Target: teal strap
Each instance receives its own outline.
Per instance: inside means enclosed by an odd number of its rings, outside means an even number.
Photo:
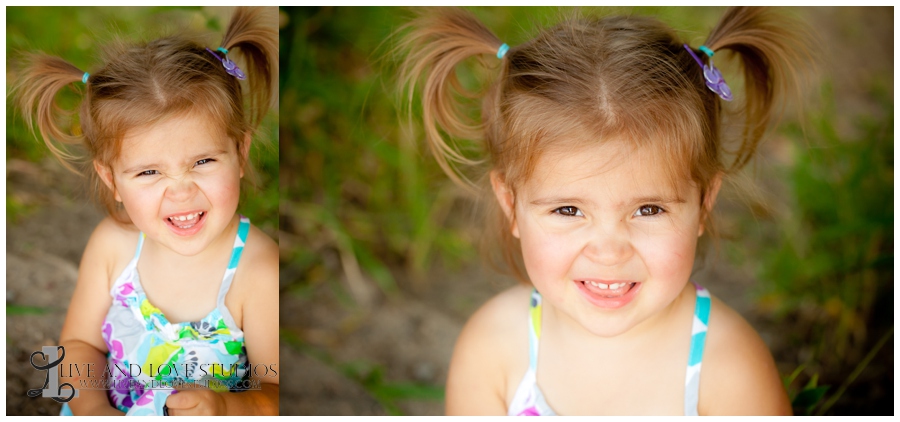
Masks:
[[[711,301],[709,291],[695,284],[696,294],[696,298],[689,355],[689,362],[686,370],[684,407],[686,416],[697,416],[697,408],[699,401],[699,382],[706,335],[708,327]]]
[[[250,226],[249,218],[242,216],[240,218],[240,222],[231,258],[228,269],[236,269],[239,262],[247,239]]]
[[[705,53],[708,57],[712,58],[713,57],[715,53],[710,49],[704,45],[702,45],[698,47],[698,51],[699,50]]]
[[[133,259],[137,259],[140,256],[145,237],[145,235],[142,231],[139,236],[139,242],[136,249]]]

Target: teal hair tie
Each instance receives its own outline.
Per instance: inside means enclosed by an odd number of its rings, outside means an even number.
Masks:
[[[85,72],[82,78],[82,82],[86,84],[88,80],[89,76],[89,73],[87,72]]]
[[[499,48],[497,52],[497,57],[498,59],[502,59],[505,55],[508,50],[509,50],[509,46],[505,43],[499,47]]]
[[[702,45],[698,47],[698,50],[702,51],[704,53],[709,57],[711,58],[715,54],[712,50],[707,47],[703,45]]]
[[[216,49],[224,54],[228,54],[228,50],[223,47],[220,47]]]

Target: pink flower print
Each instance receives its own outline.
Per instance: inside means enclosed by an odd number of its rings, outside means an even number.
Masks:
[[[103,325],[103,339],[106,340],[106,347],[115,359],[120,360],[125,359],[125,350],[122,346],[122,342],[118,340],[112,339],[112,324],[105,322]]]
[[[154,390],[150,389],[149,389],[144,392],[144,394],[137,400],[136,405],[140,406],[144,406],[145,405],[153,402],[153,400]]]
[[[123,307],[129,307],[126,301],[128,296],[134,291],[133,283],[127,282],[120,286],[116,296],[116,300],[120,300],[119,301]]]
[[[109,351],[115,359],[120,360],[124,359],[124,351],[122,343],[118,340],[112,339],[112,326],[109,322],[105,322],[102,330],[103,336],[106,341]]]
[[[540,415],[535,406],[534,406],[527,408],[521,412],[516,416],[540,416]]]

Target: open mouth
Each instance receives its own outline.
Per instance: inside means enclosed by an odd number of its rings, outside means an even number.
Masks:
[[[606,283],[590,281],[581,281],[585,288],[599,296],[611,298],[620,297],[629,292],[637,283],[633,282]]]
[[[196,233],[201,228],[207,214],[207,211],[196,211],[192,212],[172,215],[165,218],[167,224],[177,235],[190,235]]]
[[[585,297],[590,302],[596,306],[604,308],[616,308],[624,306],[632,300],[640,289],[642,283],[638,282],[625,281],[603,282],[588,280],[575,280],[578,289]]]

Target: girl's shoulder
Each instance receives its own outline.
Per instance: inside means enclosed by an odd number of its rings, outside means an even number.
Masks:
[[[504,414],[510,390],[528,367],[528,314],[531,286],[517,285],[506,290],[493,297],[471,316],[457,339],[448,377],[447,410],[449,414]],[[482,398],[475,401],[469,399],[474,395]]]
[[[232,287],[241,297],[247,297],[255,294],[264,289],[277,291],[279,274],[279,250],[276,242],[256,226],[251,224],[238,267],[237,267]]]
[[[276,280],[278,277],[278,265],[279,251],[277,243],[264,232],[252,224],[251,224],[242,254],[238,272],[243,272],[255,274],[257,276],[273,276]]]
[[[104,265],[111,284],[117,275],[122,272],[134,256],[139,242],[140,231],[133,226],[127,225],[117,222],[110,217],[106,217],[97,225],[91,235],[83,255],[83,262],[88,259],[93,263]]]
[[[773,358],[768,348],[754,328],[739,314],[717,298],[712,297],[710,316],[703,357],[703,369],[701,374],[699,414],[712,415],[735,414],[766,414],[777,415],[790,414],[791,407]]]

